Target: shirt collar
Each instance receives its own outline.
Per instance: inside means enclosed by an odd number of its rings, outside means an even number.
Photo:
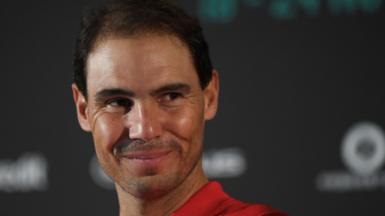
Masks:
[[[208,215],[215,215],[216,212],[221,211],[221,204],[226,201],[229,197],[223,190],[219,182],[209,182],[199,190],[181,207],[172,214],[172,216],[185,216]]]

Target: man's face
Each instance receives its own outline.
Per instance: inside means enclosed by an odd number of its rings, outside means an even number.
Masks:
[[[136,196],[155,196],[169,191],[177,186],[188,177],[192,178],[202,172],[200,163],[202,150],[202,144],[205,120],[213,118],[216,112],[218,88],[217,74],[214,73],[213,79],[207,88],[202,91],[189,51],[178,38],[168,35],[147,35],[141,37],[121,38],[108,38],[97,44],[89,56],[87,63],[87,78],[88,100],[85,99],[73,84],[73,91],[78,113],[79,122],[84,130],[92,132],[96,153],[101,165],[109,176],[124,190]]]

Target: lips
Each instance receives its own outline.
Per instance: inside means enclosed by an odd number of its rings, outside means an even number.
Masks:
[[[123,156],[126,158],[130,160],[142,160],[144,161],[149,160],[147,161],[153,160],[157,160],[162,158],[168,155],[171,151],[169,150],[163,150],[159,151],[147,151],[131,152]]]

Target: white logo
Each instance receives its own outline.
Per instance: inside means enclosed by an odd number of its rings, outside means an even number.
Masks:
[[[240,149],[236,148],[228,148],[226,149],[221,149],[211,150],[203,154],[203,168],[206,174],[210,178],[231,178],[238,177],[245,173],[247,166],[246,159],[243,153]],[[114,184],[110,177],[106,175],[104,171],[100,166],[96,156],[94,155],[91,160],[89,165],[90,173],[92,179],[99,187],[110,190],[114,189]]]
[[[342,157],[343,161],[348,168],[353,172],[359,175],[368,175],[374,173],[380,169],[384,162],[385,158],[385,140],[383,132],[379,127],[371,123],[360,123],[350,129],[347,133],[343,141],[342,148]]]
[[[203,155],[203,168],[208,178],[231,178],[238,177],[242,175],[246,172],[247,165],[246,158],[241,150],[237,148],[229,148],[227,149],[211,150],[207,152]]]
[[[9,192],[18,192],[41,191],[45,191],[48,187],[48,165],[46,160],[41,154],[37,153],[28,153],[23,155],[18,159],[14,161],[8,160],[0,160],[0,191]]]
[[[318,190],[323,191],[339,191],[339,192],[355,190],[373,190],[381,187],[385,187],[385,172],[380,170],[385,161],[385,138],[383,130],[378,126],[373,123],[367,122],[363,122],[355,125],[348,130],[342,142],[341,151],[342,160],[349,171],[343,170],[338,170],[322,172],[317,176],[316,183]]]

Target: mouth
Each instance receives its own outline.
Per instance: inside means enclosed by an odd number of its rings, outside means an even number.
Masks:
[[[126,154],[121,157],[121,161],[127,165],[131,169],[135,170],[134,172],[141,176],[150,176],[154,175],[162,170],[167,169],[172,162],[171,158],[172,152],[171,150],[148,150],[146,151],[139,151],[131,152]]]
[[[113,153],[116,159],[124,163],[127,168],[131,168],[140,172],[144,170],[167,170],[167,168],[174,163],[175,158],[179,152],[180,147],[176,141],[162,141],[157,139],[149,142],[145,142],[141,140],[124,140],[117,144],[114,149]]]
[[[167,156],[171,151],[172,150],[161,150],[155,151],[151,150],[153,151],[146,151],[132,152],[128,153],[125,155],[123,157],[130,160],[140,160],[144,161],[159,160]]]

